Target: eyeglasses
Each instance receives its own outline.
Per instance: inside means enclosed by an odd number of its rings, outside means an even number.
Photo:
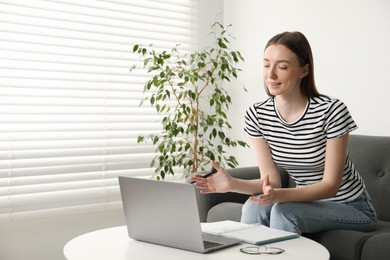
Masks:
[[[240,248],[240,252],[248,254],[256,255],[257,254],[268,254],[273,255],[280,254],[285,252],[285,250],[280,248],[275,247],[259,246],[247,246],[249,247]]]

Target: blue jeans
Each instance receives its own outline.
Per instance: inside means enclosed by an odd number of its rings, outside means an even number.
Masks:
[[[361,195],[353,201],[346,203],[339,203],[327,201],[301,202],[293,202],[277,203],[264,206],[254,203],[248,200],[243,206],[242,213],[241,222],[250,224],[259,223],[274,228],[293,232],[298,234],[307,233],[313,233],[327,230],[338,229],[344,229],[362,231],[374,231],[377,220],[376,212],[372,204],[371,199],[367,191],[363,191]]]

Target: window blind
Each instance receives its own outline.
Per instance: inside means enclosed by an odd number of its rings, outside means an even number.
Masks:
[[[132,44],[153,44],[156,48],[169,49],[180,43],[179,47],[184,51],[192,49],[196,30],[196,3],[192,0],[114,0],[110,1],[86,0],[53,0],[49,1],[31,0],[0,0],[0,221],[5,221],[61,214],[111,209],[121,207],[120,196],[117,178],[120,175],[137,176],[154,174],[149,165],[156,152],[152,145],[137,144],[137,135],[156,132],[161,128],[160,117],[153,108],[139,105],[143,95],[143,86],[148,76],[145,71],[138,70],[130,74],[130,68],[139,58],[132,53]]]

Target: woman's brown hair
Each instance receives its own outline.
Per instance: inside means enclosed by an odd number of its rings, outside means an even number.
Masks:
[[[306,37],[300,32],[294,31],[296,32],[284,32],[276,35],[269,40],[265,48],[266,49],[271,45],[282,45],[286,47],[292,51],[297,56],[300,66],[308,65],[308,75],[302,78],[300,87],[303,94],[308,97],[324,96],[318,92],[315,84],[314,73],[314,66],[313,57],[310,45]],[[267,87],[266,91],[269,96],[273,96],[269,92]]]

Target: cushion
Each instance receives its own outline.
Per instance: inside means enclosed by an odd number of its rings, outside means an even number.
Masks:
[[[379,234],[378,234],[371,237],[367,240],[363,248],[362,255],[362,260],[385,260],[390,258],[390,232]]]
[[[207,218],[207,222],[212,222],[226,220],[231,220],[240,222],[242,209],[243,204],[239,203],[231,202],[223,202],[213,207],[209,210]]]
[[[305,234],[303,235],[318,242],[327,248],[330,253],[332,260],[353,260],[360,259],[362,252],[364,243],[369,239],[371,235],[363,232],[354,231],[350,230],[332,230],[324,232],[309,234]]]

